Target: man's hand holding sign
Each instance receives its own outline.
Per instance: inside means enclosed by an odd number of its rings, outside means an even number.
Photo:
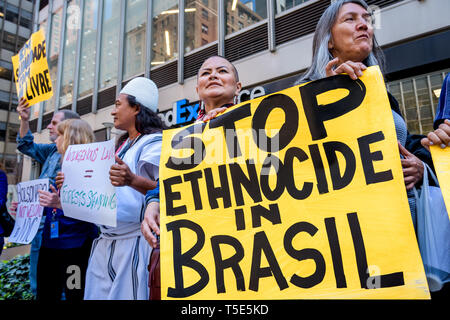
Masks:
[[[378,67],[369,67],[356,82],[343,74],[294,87],[235,106],[211,121],[164,132],[160,171],[161,183],[161,270],[163,298],[216,299],[379,298],[430,298],[408,204],[394,125],[382,76]]]

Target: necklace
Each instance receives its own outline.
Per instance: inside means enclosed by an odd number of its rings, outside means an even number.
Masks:
[[[133,139],[128,138],[127,140],[123,142],[116,152],[117,156],[121,159],[122,159],[126,152],[139,140],[142,136],[139,132],[138,135]],[[125,146],[125,147],[122,146],[126,145]]]

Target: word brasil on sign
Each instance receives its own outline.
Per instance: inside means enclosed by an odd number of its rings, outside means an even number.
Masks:
[[[109,170],[111,166],[115,161],[114,139],[105,142],[77,145],[70,145],[65,154],[63,159],[62,170],[65,176],[65,180],[60,192],[61,202],[65,215],[76,219],[109,226],[116,226],[116,198],[115,187],[111,185],[109,178]]]
[[[40,179],[24,182],[17,184],[18,204],[16,215],[15,226],[8,241],[23,244],[29,244],[33,239],[38,231],[43,212],[43,208],[39,203],[39,190],[49,191],[49,180],[48,179]]]
[[[23,96],[31,106],[39,102],[44,101],[52,97],[53,93],[49,70],[46,55],[46,44],[44,32],[41,28],[40,30],[32,34],[29,40],[24,45],[17,55],[13,56],[12,59],[18,97],[20,100]]]
[[[379,67],[371,67],[355,82],[344,74],[312,82],[239,104],[211,121],[164,132],[161,159],[161,289],[163,299],[307,299],[354,298],[377,299],[429,299],[429,292],[413,226],[406,194],[392,113]]]

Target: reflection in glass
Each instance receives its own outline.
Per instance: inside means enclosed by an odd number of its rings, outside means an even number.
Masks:
[[[104,0],[102,30],[102,35],[100,59],[100,66],[99,89],[102,89],[117,84],[118,60],[118,50],[120,27],[120,14],[121,0]]]
[[[296,6],[304,3],[310,0],[276,0],[276,5],[275,3],[276,9],[276,14],[280,13],[284,11],[292,8]]]
[[[218,7],[218,0],[185,0],[185,53],[187,53],[206,44],[216,41],[218,37],[218,15],[217,11]]]
[[[146,54],[145,55],[146,41],[146,28],[147,6],[147,0],[127,0],[126,14],[125,35],[124,68],[124,74],[123,79],[125,80],[130,77],[144,72],[145,68]]]
[[[98,0],[94,1],[85,1],[83,15],[83,28],[81,34],[81,43],[80,66],[79,74],[78,97],[81,97],[89,94],[93,92],[95,76],[96,41],[97,29]]]
[[[230,34],[234,32],[238,31],[255,23],[267,18],[267,0],[225,0],[226,10],[226,34]]]
[[[53,89],[55,90],[57,82],[57,73],[59,53],[60,46],[63,17],[62,18],[63,9],[61,6],[52,16],[51,30],[49,48],[47,48],[48,56],[48,62],[50,71],[50,75]],[[55,95],[53,95],[52,98],[46,101],[45,106],[44,113],[50,112],[54,110],[55,102]]]
[[[151,65],[154,66],[161,64],[173,58],[178,56],[178,0],[157,0],[153,1],[152,38],[152,58]]]
[[[62,71],[62,75],[60,87],[60,101],[59,106],[60,108],[72,102],[73,96],[73,86],[75,70],[76,52],[78,33],[78,29],[76,24],[67,23],[66,25],[64,39],[64,49]],[[79,0],[71,0],[68,4],[69,8],[72,5],[77,5],[79,8]],[[67,15],[66,19],[71,15],[70,10],[67,10]]]

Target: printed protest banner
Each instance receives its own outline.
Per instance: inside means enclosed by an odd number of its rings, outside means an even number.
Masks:
[[[237,105],[209,122],[198,122],[186,127],[164,131],[160,164],[161,190],[161,287],[163,299],[380,299],[429,299],[429,292],[414,230],[405,189],[394,123],[382,75],[378,67],[371,67],[355,82],[346,75],[340,75],[293,87]]]
[[[434,166],[444,200],[445,205],[450,219],[450,148],[441,149],[440,147],[436,146],[431,146],[430,150],[432,157]]]
[[[110,183],[109,174],[109,170],[111,166],[115,161],[115,154],[114,139],[108,141],[88,144],[70,145],[63,157],[62,170],[64,174],[64,183],[61,189],[60,194],[62,207],[64,211],[64,215],[81,220],[103,225],[116,227],[116,198],[115,187]]]
[[[41,29],[32,34],[29,40],[24,45],[17,55],[13,56],[12,60],[15,78],[17,94],[19,99],[23,97],[27,100],[30,106],[31,106],[41,101],[44,101],[52,97],[53,93],[52,87],[46,54],[46,43],[44,31]]]
[[[40,179],[23,182],[17,184],[18,206],[16,210],[16,219],[14,228],[8,240],[15,243],[28,244],[32,241],[38,231],[44,208],[39,203],[39,195],[38,190],[49,191],[49,178],[44,179]]]

